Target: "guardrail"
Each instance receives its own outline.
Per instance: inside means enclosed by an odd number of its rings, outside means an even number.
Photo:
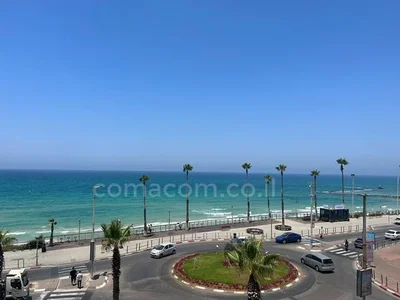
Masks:
[[[399,285],[399,281],[396,280],[379,272],[375,269],[372,270],[373,279],[377,282],[381,284],[381,285],[398,293],[400,292]]]

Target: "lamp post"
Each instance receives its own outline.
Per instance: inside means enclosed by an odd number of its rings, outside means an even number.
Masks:
[[[310,248],[314,247],[313,246],[313,230],[314,226],[313,219],[313,183],[309,183],[310,193],[310,222],[311,220],[310,227]]]
[[[233,217],[233,205],[231,205],[231,212],[232,224],[235,222],[232,220],[234,220]]]
[[[101,187],[97,185],[95,186],[93,186],[93,196],[92,215],[92,237],[90,243],[90,252],[91,270],[91,278],[93,278],[94,267],[95,253],[95,216],[96,196],[96,190]]]
[[[398,174],[397,179],[397,207],[396,212],[398,216],[399,213],[399,194],[400,178]],[[400,169],[400,164],[399,167]]]
[[[170,232],[170,228],[171,218],[171,211],[169,210],[168,225],[169,225],[168,228],[168,232]]]
[[[354,214],[354,184],[355,174],[351,174],[352,180],[352,214]]]

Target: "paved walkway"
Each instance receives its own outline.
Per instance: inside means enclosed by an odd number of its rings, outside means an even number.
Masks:
[[[151,248],[156,245],[163,242],[169,242],[178,243],[211,240],[219,240],[230,239],[234,231],[239,236],[246,235],[246,228],[236,228],[225,231],[216,231],[196,233],[188,233],[160,238],[150,238],[147,240],[135,240],[129,241],[121,251],[121,254],[125,254],[142,251]],[[70,264],[89,261],[89,246],[78,247],[59,249],[52,249],[48,247],[48,251],[44,253],[38,250],[38,267],[43,266],[58,266],[64,264]],[[19,267],[23,267],[27,268],[36,267],[36,250],[23,250],[25,251],[5,252],[5,269],[10,269]],[[357,219],[353,219],[348,222],[326,223],[327,222],[317,223],[312,235],[317,235],[322,225],[325,234],[360,231],[362,231],[362,218]],[[304,236],[310,236],[310,224],[303,223],[287,219],[285,224],[292,226],[292,231],[300,233]],[[382,217],[368,218],[367,223],[368,226],[393,224],[395,216],[387,217],[387,216]],[[112,251],[104,252],[101,245],[96,245],[96,260],[105,259],[109,259],[112,255]],[[263,229],[267,239],[271,239],[271,228],[269,224],[256,226]],[[282,231],[277,231],[273,226],[272,233],[272,237],[282,234]],[[250,223],[247,228],[252,227]]]
[[[374,252],[374,260],[373,264],[375,267],[375,280],[381,284],[386,286],[395,291],[399,292],[400,290],[400,243],[389,247],[380,249]]]

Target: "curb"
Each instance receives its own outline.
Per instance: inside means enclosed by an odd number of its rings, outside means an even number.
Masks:
[[[238,294],[246,294],[247,292],[248,291],[229,290],[225,290],[210,288],[205,287],[192,284],[181,279],[174,273],[174,271],[175,263],[172,267],[171,271],[171,275],[178,281],[194,289],[199,289],[211,292],[219,293]],[[283,286],[275,288],[268,290],[261,290],[262,295],[263,294],[270,294],[278,291],[285,290],[291,287],[300,281],[299,276],[300,278],[301,274],[299,270],[295,264],[292,264],[296,269],[298,273],[298,276],[291,282]]]
[[[105,276],[104,281],[101,285],[95,287],[95,289],[100,289],[104,287],[104,285],[105,287],[108,281],[108,276]]]

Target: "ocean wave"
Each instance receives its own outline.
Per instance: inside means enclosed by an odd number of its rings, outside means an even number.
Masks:
[[[25,232],[9,232],[8,235],[18,236],[19,235],[23,235],[27,233]]]
[[[232,212],[218,212],[208,211],[204,211],[192,210],[192,212],[201,214],[211,216],[218,217],[222,217],[230,215],[232,215]]]
[[[227,209],[219,208],[213,208],[210,210],[215,211],[223,211]]]
[[[49,230],[45,231],[38,231],[34,233],[39,234],[51,233],[51,231]]]

